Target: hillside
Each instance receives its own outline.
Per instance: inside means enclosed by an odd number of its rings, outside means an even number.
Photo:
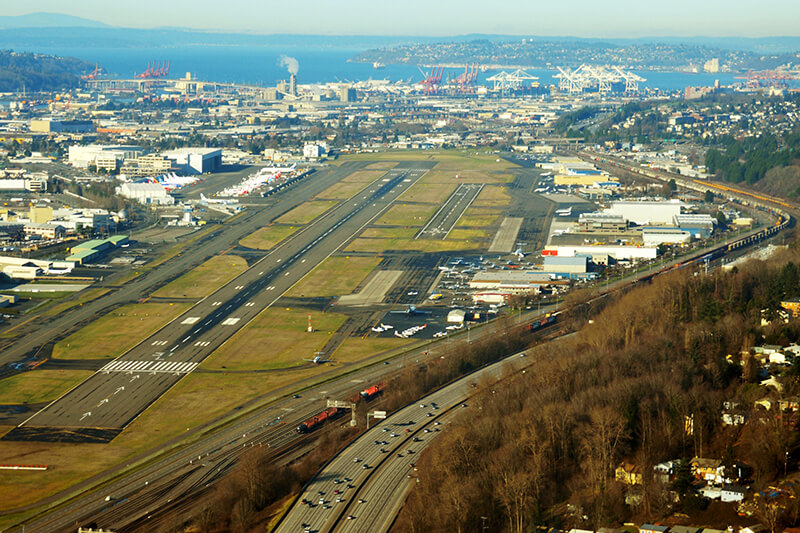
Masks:
[[[0,92],[12,92],[25,90],[30,92],[41,91],[48,91],[74,87],[80,83],[80,75],[91,71],[94,66],[84,61],[74,58],[66,58],[40,54],[15,52],[10,50],[2,50],[0,54]]]

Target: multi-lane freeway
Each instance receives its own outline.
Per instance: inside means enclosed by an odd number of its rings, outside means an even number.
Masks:
[[[230,282],[93,375],[85,381],[37,413],[7,435],[6,439],[76,440],[105,442],[113,438],[142,411],[207,357],[235,332],[277,301],[286,291],[324,259],[337,251],[391,205],[394,200],[425,173],[425,167],[408,167],[391,170],[348,201],[343,202],[277,247]]]
[[[515,354],[499,362],[488,366],[445,387],[400,410],[365,433],[328,463],[307,485],[298,499],[276,529],[276,533],[317,532],[335,531],[367,533],[381,533],[389,529],[403,500],[410,479],[414,478],[414,466],[420,454],[447,426],[447,422],[458,414],[469,415],[468,397],[476,391],[469,384],[486,377],[500,378],[509,368],[522,369],[520,354]]]

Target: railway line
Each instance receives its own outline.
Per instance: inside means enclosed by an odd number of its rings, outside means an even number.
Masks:
[[[412,351],[403,358],[393,361],[389,366],[377,364],[308,390],[300,397],[289,397],[290,390],[280,391],[272,404],[236,418],[231,417],[224,429],[213,433],[198,432],[194,441],[158,458],[143,456],[130,461],[127,473],[51,510],[48,514],[26,523],[25,532],[70,531],[76,523],[93,523],[97,526],[125,531],[152,531],[152,525],[147,522],[149,516],[164,516],[172,512],[183,512],[193,505],[189,501],[202,497],[208,487],[230,470],[243,450],[256,446],[266,446],[273,450],[281,450],[304,441],[294,432],[297,425],[319,412],[326,399],[344,399],[369,384],[385,380],[393,372],[400,371],[405,362],[419,359],[427,346]],[[775,211],[779,214],[778,224],[760,230],[775,228],[770,235],[788,226],[792,219],[788,213]],[[473,338],[493,333],[491,328],[472,329]],[[365,524],[354,519],[345,524]],[[155,511],[167,508],[167,513]],[[419,425],[423,433],[426,426]],[[22,531],[21,527],[12,531]]]

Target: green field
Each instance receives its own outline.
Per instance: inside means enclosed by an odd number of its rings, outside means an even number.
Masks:
[[[251,322],[237,332],[201,365],[201,368],[216,370],[284,369],[308,364],[303,360],[313,358],[315,352],[321,350],[331,336],[346,320],[346,316],[333,313],[310,312],[302,309],[273,308],[263,311]],[[314,332],[307,333],[307,317],[311,313]]]
[[[365,238],[401,239],[412,239],[417,234],[419,230],[413,227],[409,228],[401,227],[371,227],[362,233],[360,237]]]
[[[334,358],[338,361],[345,362],[357,362],[376,354],[389,350],[395,349],[411,343],[414,339],[404,339],[396,337],[387,338],[377,337],[369,337],[363,338],[359,337],[357,338],[347,338],[339,347],[334,354]]]
[[[279,217],[275,222],[286,224],[302,225],[307,224],[337,205],[339,202],[332,200],[312,200],[303,203]]]
[[[169,298],[200,298],[208,296],[247,269],[246,261],[242,258],[237,256],[219,255],[211,258],[197,267],[153,293],[154,297]]]
[[[359,237],[346,246],[345,252],[381,253],[389,250],[431,252],[462,251],[484,248],[486,243],[477,241],[467,240],[454,240],[449,238],[445,240],[431,239],[384,239]],[[367,229],[365,233],[372,230]]]
[[[53,347],[52,358],[73,359],[114,359],[182,313],[191,306],[187,303],[142,303],[126,305],[108,313],[59,342]]]
[[[379,225],[415,226],[422,227],[440,207],[437,205],[427,205],[399,203],[395,203],[392,207],[381,216],[374,224]]]
[[[507,188],[502,186],[485,186],[480,193],[472,205],[478,207],[505,207],[509,205],[511,198]]]
[[[451,195],[458,185],[454,183],[434,183],[426,182],[421,180],[405,191],[398,197],[398,201],[441,204]]]
[[[287,296],[300,297],[324,297],[351,294],[356,288],[380,263],[382,259],[375,257],[344,257],[338,256],[327,258],[290,290]]]
[[[22,373],[0,380],[0,404],[18,405],[25,404],[47,402],[54,400],[73,387],[93,374],[91,371],[61,370],[50,370],[39,369]]]
[[[369,153],[342,156],[338,161],[343,162],[351,160],[358,161],[383,161],[387,162],[406,161],[433,161],[437,162],[436,170],[453,170],[457,171],[475,169],[494,171],[501,171],[517,167],[518,166],[492,154],[480,153],[476,155],[475,151],[467,151],[447,150],[445,151],[393,151]]]
[[[328,188],[316,197],[320,199],[325,199],[344,200],[350,198],[364,189],[368,186],[370,182],[364,181],[348,181],[345,179]]]
[[[259,229],[239,241],[239,244],[244,247],[261,250],[267,250],[271,249],[298,230],[299,226],[279,225],[271,225]]]

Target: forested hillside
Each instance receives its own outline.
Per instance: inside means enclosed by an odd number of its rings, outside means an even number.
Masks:
[[[12,92],[25,90],[31,92],[56,90],[75,87],[79,84],[81,74],[91,72],[94,66],[85,61],[74,58],[65,58],[48,55],[16,52],[9,50],[2,50],[0,54],[0,92]]]
[[[418,463],[419,478],[393,531],[428,532],[480,531],[483,516],[490,531],[524,532],[536,525],[591,529],[634,521],[655,522],[680,512],[704,525],[723,528],[747,518],[737,517],[733,504],[710,503],[696,494],[687,462],[696,456],[720,459],[736,482],[761,489],[796,470],[798,427],[777,409],[757,411],[753,401],[769,397],[791,398],[800,392],[798,363],[778,377],[784,388],[782,394],[758,384],[763,372],[748,350],[761,343],[786,345],[800,339],[800,320],[761,326],[762,310],[776,310],[782,298],[800,296],[800,246],[796,243],[766,262],[751,262],[729,271],[697,276],[685,270],[658,277],[650,285],[638,287],[598,311],[582,307],[572,316],[580,321],[593,320],[570,339],[547,343],[528,353],[535,365],[502,384],[489,385],[480,398],[470,402],[469,414],[442,434]],[[773,520],[769,525],[797,525],[800,509],[794,503],[777,513],[757,512],[749,522]],[[631,463],[644,479],[634,489],[615,481],[615,469],[623,460]],[[746,424],[724,427],[721,414],[725,402],[741,407]],[[676,476],[669,482],[657,481],[653,465],[679,459]],[[634,494],[636,503],[626,504],[625,496]]]

